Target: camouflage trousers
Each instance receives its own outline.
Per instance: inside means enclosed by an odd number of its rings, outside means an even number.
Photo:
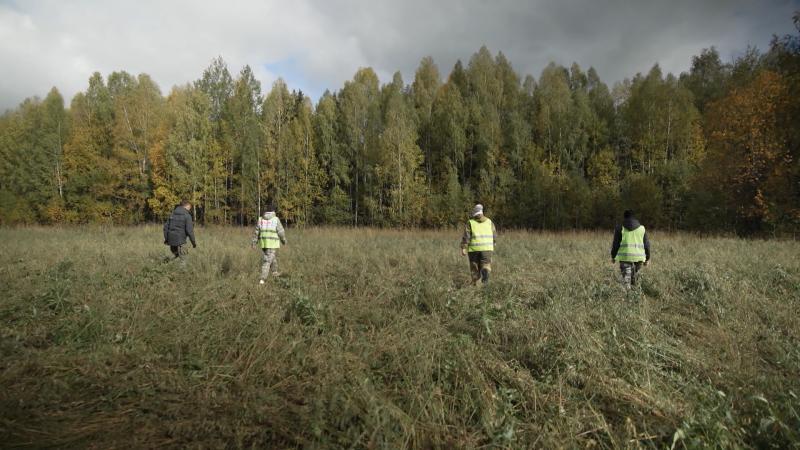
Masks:
[[[487,283],[489,278],[489,274],[491,271],[491,264],[492,252],[484,251],[477,251],[475,252],[469,252],[468,256],[472,281],[476,285],[480,282]]]
[[[278,274],[277,261],[277,253],[276,249],[262,249],[263,254],[262,257],[262,261],[260,279],[265,281],[270,273],[274,276]]]
[[[643,262],[620,262],[620,269],[622,277],[622,282],[625,287],[630,287],[636,284],[636,278],[638,273],[642,266]]]
[[[174,256],[175,259],[180,259],[180,264],[185,264],[188,253],[188,245],[186,244],[175,246],[170,246],[170,250]]]

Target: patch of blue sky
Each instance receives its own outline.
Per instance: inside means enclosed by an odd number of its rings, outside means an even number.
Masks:
[[[307,77],[302,68],[294,57],[284,58],[284,59],[263,64],[263,67],[272,74],[283,79],[289,90],[299,90],[303,92],[305,96],[310,97],[315,104],[326,88],[313,81]],[[267,93],[271,87],[270,86],[264,89]]]

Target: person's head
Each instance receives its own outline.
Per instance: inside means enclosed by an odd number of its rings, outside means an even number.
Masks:
[[[191,210],[192,206],[191,202],[187,199],[182,199],[180,205],[184,207],[187,210]]]
[[[634,211],[629,209],[627,210],[625,210],[623,214],[624,219],[629,219],[634,217]]]
[[[471,217],[481,217],[483,214],[483,205],[481,204],[476,204],[473,208],[472,212],[471,213]]]
[[[276,210],[276,207],[274,202],[271,202],[266,205],[266,209],[263,215],[265,217],[269,214],[275,214]]]

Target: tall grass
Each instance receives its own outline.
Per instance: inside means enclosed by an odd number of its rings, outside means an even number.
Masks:
[[[617,283],[618,269],[608,261],[609,234],[575,233],[553,234],[508,233],[502,236],[488,287],[470,288],[466,258],[458,254],[458,232],[326,229],[288,230],[289,245],[278,252],[282,276],[258,286],[259,252],[249,248],[250,230],[208,227],[197,231],[199,248],[191,252],[186,268],[169,261],[157,227],[133,228],[0,228],[0,285],[0,442],[9,447],[352,448],[671,448],[800,448],[800,243],[653,234],[654,263],[643,271],[640,287],[627,293]]]

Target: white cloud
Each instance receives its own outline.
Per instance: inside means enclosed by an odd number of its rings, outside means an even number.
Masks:
[[[248,63],[267,91],[278,76],[284,76],[290,88],[301,89],[316,97],[326,88],[336,90],[361,67],[372,66],[385,83],[399,69],[409,83],[421,57],[431,54],[445,77],[458,58],[465,62],[484,43],[493,51],[503,51],[520,73],[537,75],[550,60],[567,65],[576,60],[584,69],[594,65],[607,83],[648,70],[657,61],[665,71],[678,72],[688,68],[691,56],[714,44],[725,59],[752,43],[764,48],[773,33],[792,32],[791,12],[799,8],[797,0],[772,0],[769,6],[740,0],[648,2],[631,3],[620,0],[593,1],[581,3],[554,0],[526,1],[441,0],[373,1],[342,0],[248,1],[155,1],[32,0],[0,3],[0,110],[13,107],[28,96],[43,96],[55,85],[68,100],[84,88],[93,70],[106,75],[115,70],[150,74],[166,94],[173,85],[197,80],[213,58],[221,54],[234,75]],[[278,70],[290,64],[290,73],[272,73]]]

